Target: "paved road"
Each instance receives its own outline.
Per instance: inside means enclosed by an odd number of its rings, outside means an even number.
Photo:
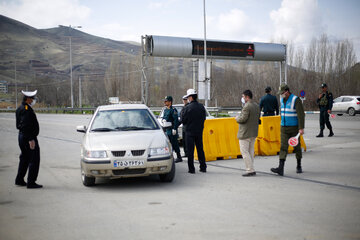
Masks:
[[[268,170],[278,163],[278,156],[256,157],[255,167],[258,172],[257,177],[245,178],[240,175],[244,173],[243,159],[225,160],[209,162],[208,173],[187,174],[187,162],[176,164],[177,170],[174,183],[160,183],[156,177],[104,181],[94,187],[88,188],[83,186],[80,179],[79,158],[81,135],[74,130],[76,125],[86,125],[91,117],[87,115],[64,115],[38,114],[41,129],[39,139],[41,151],[41,167],[38,182],[44,185],[43,189],[28,189],[13,185],[17,169],[19,151],[13,113],[0,113],[0,240],[99,239],[289,239],[360,239],[360,116],[353,117],[343,116],[332,120],[335,134],[333,138],[314,138],[318,131],[318,114],[309,114],[306,118],[306,132],[305,139],[308,149],[304,156],[303,164],[304,174],[295,174],[296,160],[293,154],[288,157],[284,177],[275,176]]]

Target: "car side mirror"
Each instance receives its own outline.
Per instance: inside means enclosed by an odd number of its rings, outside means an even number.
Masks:
[[[77,126],[76,128],[77,132],[80,132],[85,133],[86,131],[87,130],[85,125],[80,125],[82,126]]]

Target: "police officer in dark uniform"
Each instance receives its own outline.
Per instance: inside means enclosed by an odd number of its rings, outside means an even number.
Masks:
[[[265,88],[266,95],[261,98],[260,103],[260,111],[263,111],[263,116],[274,116],[276,112],[276,115],[279,115],[279,105],[276,96],[272,95],[271,94],[272,89],[269,86]]]
[[[182,121],[186,126],[186,138],[188,161],[188,167],[189,173],[194,174],[195,172],[194,161],[194,147],[196,146],[199,161],[200,165],[200,171],[205,173],[207,166],[205,160],[205,155],[203,149],[203,138],[202,140],[203,135],[204,123],[206,119],[206,111],[203,105],[197,102],[197,93],[195,89],[187,89],[187,96],[189,104],[185,107],[184,112],[182,117]]]
[[[40,150],[38,142],[37,137],[39,133],[39,124],[36,117],[35,113],[32,108],[36,102],[35,95],[36,97],[37,90],[32,92],[28,92],[22,91],[23,95],[24,95],[22,104],[17,108],[16,113],[16,128],[19,129],[18,140],[19,146],[21,150],[18,172],[15,180],[15,184],[21,186],[27,186],[27,188],[42,188],[42,185],[37,184],[36,182],[38,175],[40,163]],[[23,180],[28,169],[28,174],[27,183]]]
[[[184,106],[181,111],[180,114],[180,124],[183,124],[182,129],[182,139],[183,145],[185,156],[186,157],[187,157],[187,153],[186,138],[186,126],[182,121],[185,108],[189,103],[188,102],[187,96],[185,94],[182,99],[184,104]]]
[[[166,129],[166,133],[171,143],[173,150],[176,152],[177,156],[175,163],[182,162],[182,158],[180,153],[180,149],[178,143],[178,134],[177,130],[179,125],[178,113],[176,109],[172,105],[173,100],[172,96],[166,96],[164,100],[165,107],[166,107],[164,111],[163,120],[168,121],[166,122],[171,122],[171,127],[170,127]]]
[[[331,124],[329,120],[329,114],[331,114],[331,112],[333,104],[333,97],[332,93],[328,91],[327,83],[323,83],[321,86],[322,91],[319,95],[319,96],[317,100],[317,104],[319,105],[320,111],[320,133],[315,137],[323,137],[323,130],[325,129],[325,125],[330,131],[330,132],[328,136],[329,137],[335,136],[334,135]]]

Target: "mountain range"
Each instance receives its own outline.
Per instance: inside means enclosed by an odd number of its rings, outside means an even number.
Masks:
[[[69,75],[70,67],[70,36],[71,38],[72,62],[73,71],[80,73],[89,72],[95,72],[98,74],[104,74],[110,63],[112,55],[134,56],[139,54],[140,48],[139,44],[111,40],[87,34],[71,27],[61,26],[49,29],[37,29],[25,24],[1,15],[0,16],[0,80],[4,80],[10,83],[14,82],[14,72],[16,66],[18,82],[29,82],[28,75],[46,75],[51,78],[60,80]]]

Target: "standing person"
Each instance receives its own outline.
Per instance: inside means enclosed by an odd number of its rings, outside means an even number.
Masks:
[[[288,142],[289,138],[296,136],[299,132],[302,136],[304,134],[305,120],[305,115],[303,107],[302,102],[299,98],[291,93],[288,86],[284,82],[280,86],[278,94],[281,94],[281,144],[279,156],[279,164],[278,168],[271,168],[271,171],[278,174],[278,175],[283,176],[284,172],[284,166],[289,146]],[[300,143],[293,149],[296,154],[297,164],[296,173],[302,173],[302,169],[301,162],[302,156],[301,145]]]
[[[330,132],[328,136],[329,137],[335,136],[334,135],[331,124],[329,118],[329,114],[331,114],[331,112],[333,104],[333,96],[331,92],[328,92],[328,88],[326,83],[322,83],[321,87],[322,91],[319,95],[318,99],[317,100],[317,104],[319,105],[320,111],[320,120],[319,118],[320,124],[320,133],[315,137],[323,137],[323,132],[325,128],[326,123],[326,127],[330,130]]]
[[[260,111],[262,111],[264,112],[263,116],[274,116],[276,112],[276,115],[279,115],[279,107],[278,102],[276,96],[272,95],[271,93],[272,89],[269,86],[265,88],[266,95],[263,96],[260,101]]]
[[[254,147],[256,138],[258,134],[258,128],[260,112],[259,106],[255,102],[251,101],[253,96],[251,90],[244,90],[242,97],[242,102],[246,102],[239,116],[236,117],[236,120],[239,125],[239,128],[237,136],[239,140],[240,146],[240,150],[244,159],[246,167],[246,173],[241,176],[247,177],[256,175],[254,168]]]
[[[205,155],[203,149],[203,135],[204,123],[206,119],[206,111],[203,105],[197,102],[197,93],[195,89],[189,89],[188,88],[186,98],[187,96],[189,104],[185,107],[182,118],[182,122],[186,125],[186,140],[188,160],[188,173],[195,174],[194,159],[193,161],[194,155],[194,147],[196,146],[199,161],[200,165],[200,172],[206,172],[207,164],[206,166]]]
[[[19,163],[18,172],[15,180],[15,184],[21,186],[27,186],[27,188],[42,188],[42,185],[37,184],[36,182],[38,175],[40,163],[40,150],[38,142],[37,137],[39,133],[39,124],[36,117],[35,113],[32,108],[36,102],[35,95],[36,97],[37,90],[32,92],[28,92],[22,91],[23,95],[24,95],[22,104],[17,108],[16,113],[16,127],[19,131],[18,137],[18,141],[21,152],[19,159],[20,159]],[[28,174],[27,183],[23,180],[28,170]]]
[[[184,106],[181,111],[180,114],[180,124],[183,124],[182,129],[182,139],[184,151],[185,157],[187,157],[187,153],[186,138],[186,126],[182,121],[185,108],[188,104],[188,100],[186,95],[184,95],[182,99],[183,101]]]
[[[166,96],[164,100],[165,109],[164,112],[163,119],[167,121],[167,122],[171,122],[172,126],[166,129],[166,133],[171,143],[173,149],[176,153],[177,157],[175,161],[176,163],[178,162],[182,162],[182,159],[178,143],[178,134],[177,130],[179,125],[178,113],[176,109],[172,105],[173,100],[172,96]]]

